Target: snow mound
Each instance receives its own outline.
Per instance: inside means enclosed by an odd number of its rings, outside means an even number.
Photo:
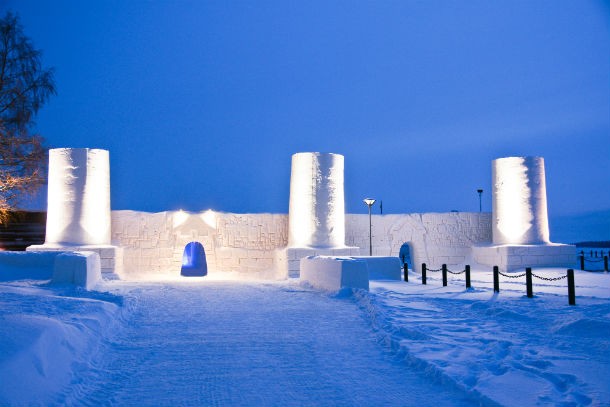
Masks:
[[[61,394],[78,376],[80,371],[89,367],[102,339],[114,330],[119,302],[115,297],[72,288],[68,290],[32,286],[25,283],[0,284],[0,302],[3,312],[0,316],[0,385],[0,405],[44,405],[61,403]]]
[[[583,318],[566,324],[561,326],[553,332],[556,334],[571,336],[577,335],[583,337],[595,339],[596,338],[603,339],[607,339],[610,334],[610,321],[606,319],[602,320],[598,319]]]

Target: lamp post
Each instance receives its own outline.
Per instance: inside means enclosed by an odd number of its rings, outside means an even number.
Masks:
[[[482,198],[483,189],[477,189],[477,191],[479,195],[479,212],[482,212],[482,203],[481,196]]]
[[[362,201],[368,206],[369,218],[369,236],[370,256],[372,256],[372,227],[371,212],[371,208],[374,203],[375,203],[375,199],[370,198],[366,198]]]

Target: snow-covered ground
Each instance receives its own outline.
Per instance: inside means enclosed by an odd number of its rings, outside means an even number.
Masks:
[[[274,283],[207,278],[183,278],[170,281],[104,281],[95,292],[27,280],[1,282],[0,292],[0,405],[363,405],[610,405],[610,274],[576,272],[577,306],[569,306],[565,279],[554,283],[534,279],[535,298],[526,298],[524,280],[502,278],[499,295],[491,290],[491,273],[473,270],[472,290],[463,288],[463,276],[451,277],[449,287],[442,287],[438,273],[430,275],[426,286],[412,273],[410,282],[372,281],[370,291],[322,293],[292,281]],[[534,272],[552,277],[566,271],[548,269]]]
[[[534,278],[534,298],[526,298],[524,278],[514,279],[500,278],[500,293],[493,293],[491,272],[474,272],[471,290],[464,290],[462,274],[446,287],[436,277],[424,287],[418,279],[412,283],[392,282],[371,282],[371,294],[358,292],[354,295],[384,342],[404,358],[405,362],[485,400],[484,404],[492,401],[502,405],[610,405],[610,274],[575,271],[577,306],[568,306],[566,280],[548,282]],[[565,269],[533,270],[538,276],[555,277],[565,274]]]

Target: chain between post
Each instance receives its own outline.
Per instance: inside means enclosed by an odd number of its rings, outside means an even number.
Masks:
[[[508,278],[520,278],[526,276],[526,273],[524,273],[517,275],[506,274],[501,272],[497,272],[501,275]]]
[[[461,271],[458,272],[450,270],[451,269],[447,269],[447,273],[448,272],[451,274],[455,275],[459,275],[465,273],[466,271],[465,269]]]
[[[567,278],[567,275],[562,276],[553,278],[549,277],[545,277],[539,276],[535,274],[532,271],[532,276],[537,278],[541,280],[548,281],[558,281]]]

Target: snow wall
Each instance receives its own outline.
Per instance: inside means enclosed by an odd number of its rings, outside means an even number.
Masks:
[[[278,253],[284,253],[288,243],[288,214],[237,214],[209,211],[190,213],[181,211],[152,213],[129,211],[112,211],[112,243],[123,248],[123,275],[128,277],[130,273],[139,274],[179,275],[184,247],[191,241],[197,241],[203,244],[210,272],[242,272],[256,278],[285,278],[284,263],[278,260]],[[461,265],[470,260],[472,245],[491,243],[491,213],[457,213],[442,213],[391,215],[372,215],[373,254],[383,256],[397,256],[403,243],[410,243],[412,261],[418,271],[423,261],[433,268],[438,268],[442,264]],[[361,253],[368,253],[368,214],[357,215],[347,214],[345,218],[345,244],[359,248]],[[295,258],[288,262],[300,262],[301,257],[294,251]],[[310,249],[303,257],[313,255]]]

